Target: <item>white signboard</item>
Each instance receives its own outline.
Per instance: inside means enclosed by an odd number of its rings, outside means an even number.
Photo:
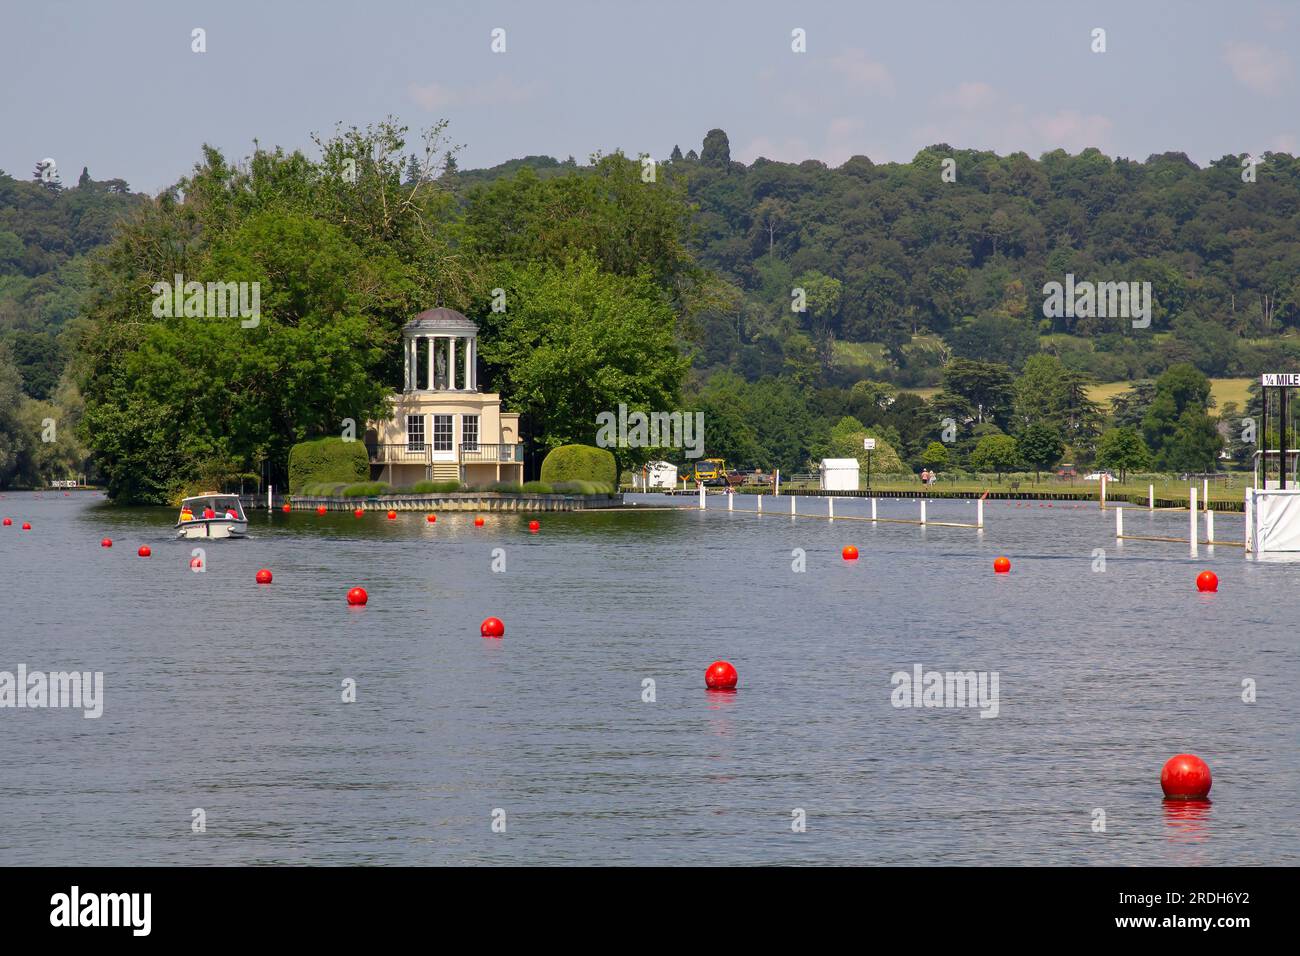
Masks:
[[[1261,385],[1265,387],[1300,387],[1300,373],[1264,373],[1261,377]]]
[[[869,438],[864,438],[864,450],[874,450],[876,443],[876,439],[868,437]]]

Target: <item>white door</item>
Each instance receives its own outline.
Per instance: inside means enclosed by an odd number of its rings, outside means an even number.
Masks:
[[[432,414],[431,419],[431,431],[430,442],[432,461],[457,461],[454,440],[454,415]]]

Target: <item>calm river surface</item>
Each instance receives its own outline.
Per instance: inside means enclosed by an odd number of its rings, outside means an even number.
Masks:
[[[0,864],[1299,864],[1300,564],[1245,561],[1240,550],[1133,541],[1116,548],[1113,515],[1091,507],[986,505],[986,531],[790,518],[788,499],[767,502],[767,516],[691,510],[540,515],[541,534],[526,533],[527,515],[492,516],[477,530],[470,514],[404,514],[252,514],[249,540],[209,542],[204,573],[189,570],[191,543],[171,539],[172,510],[112,508],[94,493],[0,495],[0,583],[0,669],[103,671],[104,715],[87,720],[79,710],[0,709]],[[923,669],[999,672],[999,715],[988,720],[976,709],[904,709],[891,706],[892,673]],[[1211,806],[1175,809],[1161,801],[1160,766],[1180,750],[1202,755],[1214,772]],[[1186,536],[1187,515],[1126,509],[1127,533]],[[717,657],[732,661],[741,676],[736,694],[705,691],[702,672]],[[973,521],[973,502],[934,502],[930,520]],[[1204,567],[1220,575],[1219,594],[1198,595],[1193,578]],[[478,624],[489,614],[505,620],[505,640],[481,639]],[[881,501],[881,517],[915,518],[915,501]],[[1241,540],[1241,516],[1219,515],[1216,538]],[[356,584],[369,590],[369,606],[349,609],[344,593]],[[642,506],[693,505],[695,500],[629,495]],[[839,500],[836,514],[869,514],[869,502]],[[1013,559],[1011,575],[992,574],[996,554]],[[1244,679],[1257,681],[1258,702],[1242,703]],[[193,809],[205,810],[206,833],[190,832]],[[356,703],[340,701],[346,678],[356,680]],[[792,832],[794,809],[806,811],[807,832]],[[504,549],[506,572],[492,573],[493,549]],[[260,566],[275,572],[270,587],[253,583]],[[806,552],[806,572],[792,571],[793,549]],[[861,549],[856,564],[839,558],[846,543]],[[655,702],[642,701],[644,679],[654,679]],[[506,832],[493,832],[493,811],[504,810]],[[799,510],[824,512],[825,502],[802,499]]]

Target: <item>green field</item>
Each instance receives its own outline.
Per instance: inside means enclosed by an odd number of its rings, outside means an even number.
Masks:
[[[1249,398],[1248,388],[1255,378],[1211,378],[1211,395],[1215,402],[1215,409],[1221,409],[1227,402],[1236,402],[1239,408],[1243,409]],[[1132,388],[1132,382],[1121,381],[1099,384],[1088,387],[1087,392],[1089,398],[1103,406],[1103,410],[1108,410],[1110,400],[1115,396]]]

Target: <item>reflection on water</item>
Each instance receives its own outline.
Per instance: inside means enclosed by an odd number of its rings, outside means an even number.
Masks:
[[[1293,631],[1300,609],[1297,567],[1245,560],[1234,548],[1188,562],[1185,546],[1133,540],[1116,549],[1113,516],[1094,507],[1049,509],[986,501],[984,535],[967,529],[869,523],[870,501],[839,499],[835,521],[788,515],[789,501],[768,502],[769,516],[663,507],[692,503],[648,495],[637,513],[548,514],[539,535],[527,534],[528,515],[448,513],[427,524],[423,514],[250,513],[250,540],[207,544],[203,572],[189,571],[191,543],[173,540],[171,509],[119,509],[87,496],[4,495],[0,507],[16,524],[0,530],[0,668],[104,671],[104,716],[88,721],[78,711],[0,708],[0,864],[696,863],[700,834],[727,833],[710,847],[710,863],[1125,864],[1300,863],[1292,805],[1300,774],[1292,717],[1300,708],[1300,668]],[[994,720],[971,708],[894,708],[892,673],[924,670],[999,672],[1000,709]],[[1214,772],[1215,808],[1161,801],[1160,768],[1173,753],[1201,755]],[[1186,515],[1124,511],[1129,534],[1185,535]],[[704,668],[719,658],[736,665],[741,686],[730,694],[704,690]],[[933,500],[930,520],[971,522],[974,503]],[[880,518],[914,519],[918,503],[880,499]],[[1199,596],[1193,581],[1204,567],[1219,575],[1218,593]],[[1240,700],[1244,676],[1269,689],[1251,706]],[[503,641],[479,637],[485,616],[506,622]],[[1110,812],[1111,834],[1094,833],[1088,823],[1098,806]],[[1241,518],[1220,514],[1216,533],[1236,541]],[[349,609],[344,596],[353,585],[368,590],[369,604]],[[490,831],[493,808],[509,813],[508,834]],[[207,833],[190,834],[192,809],[205,809]],[[807,832],[791,832],[792,809],[807,809]],[[496,548],[506,549],[508,572],[491,571]],[[1011,574],[992,574],[997,554],[1012,558]],[[800,514],[824,513],[825,501],[804,500]],[[262,566],[275,574],[271,586],[253,582]],[[355,681],[355,704],[340,700],[347,680]]]

